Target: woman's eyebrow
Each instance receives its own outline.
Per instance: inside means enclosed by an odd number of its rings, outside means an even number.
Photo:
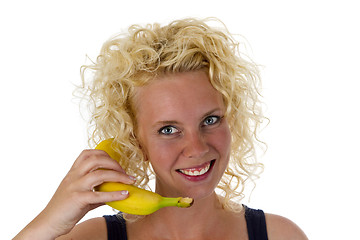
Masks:
[[[214,109],[209,111],[204,114],[201,119],[202,119],[208,116],[213,114],[218,111],[222,111],[221,110],[220,108],[216,108]]]
[[[162,121],[158,121],[153,124],[153,127],[169,125],[176,125],[180,123],[181,122],[179,122],[175,120],[166,120]],[[213,109],[209,111],[202,115],[201,120],[208,116],[213,114],[214,113],[218,111],[222,111],[221,110],[220,108],[217,108]]]
[[[163,125],[174,125],[179,123],[178,121],[170,120],[166,120],[164,121],[159,121],[154,124],[154,126]]]

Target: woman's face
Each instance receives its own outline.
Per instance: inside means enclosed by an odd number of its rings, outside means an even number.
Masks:
[[[205,71],[190,72],[166,75],[155,80],[148,85],[138,88],[135,100],[137,115],[139,140],[147,158],[151,163],[156,175],[156,192],[168,197],[187,196],[199,199],[208,196],[213,193],[225,170],[229,160],[231,136],[227,121],[224,117],[225,108],[221,94],[211,86]]]

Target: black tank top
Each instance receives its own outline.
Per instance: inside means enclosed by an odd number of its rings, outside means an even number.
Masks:
[[[246,206],[244,206],[245,210],[245,217],[246,221],[249,240],[268,240],[266,225],[264,212],[261,210],[249,208]],[[104,218],[105,218],[108,232],[108,240],[127,240],[126,223],[121,214],[117,214],[115,215],[105,215]]]

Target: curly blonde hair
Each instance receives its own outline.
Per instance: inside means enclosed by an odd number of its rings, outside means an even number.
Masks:
[[[127,173],[138,177],[137,185],[144,188],[149,188],[149,178],[154,174],[139,145],[136,135],[136,115],[134,109],[134,96],[136,87],[146,85],[155,78],[164,74],[202,70],[207,72],[211,84],[222,94],[226,108],[226,114],[232,135],[231,157],[227,168],[218,186],[224,199],[223,204],[225,209],[236,210],[231,203],[233,198],[244,198],[243,192],[246,180],[252,180],[258,176],[258,170],[262,168],[262,164],[258,163],[255,152],[255,145],[260,142],[257,137],[259,126],[263,119],[258,89],[260,82],[257,65],[240,53],[238,43],[219,20],[213,18],[201,20],[191,18],[174,21],[165,26],[157,24],[143,26],[135,25],[129,27],[127,34],[119,34],[105,42],[96,61],[90,65],[83,66],[81,71],[83,86],[92,103],[92,128],[89,140],[96,144],[103,139],[114,138],[114,146],[119,146],[116,150],[121,156],[120,163]],[[220,24],[221,28],[211,27],[207,24],[212,21]],[[91,74],[89,83],[85,76],[90,70]]]

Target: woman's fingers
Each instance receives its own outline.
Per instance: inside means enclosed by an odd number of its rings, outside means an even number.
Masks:
[[[91,204],[103,204],[107,202],[117,201],[127,199],[129,192],[124,190],[124,191],[104,192],[85,192],[84,195],[85,201]]]
[[[71,170],[77,172],[79,176],[82,176],[90,172],[94,171],[98,169],[109,169],[124,173],[126,173],[125,172],[117,161],[111,158],[110,157],[107,153],[101,150],[95,150],[91,149],[93,150],[84,150],[79,156],[75,162]]]
[[[91,190],[95,187],[105,182],[119,182],[127,184],[132,184],[135,182],[135,178],[126,174],[111,170],[100,169],[91,172],[87,174],[80,179],[79,180],[79,188],[83,191]]]
[[[103,204],[106,202],[125,199],[128,196],[122,192],[112,192],[108,193],[100,192],[94,192],[93,189],[101,184],[105,182],[119,182],[127,184],[132,184],[135,182],[135,178],[126,174],[117,161],[109,157],[107,153],[101,150],[84,150],[78,157],[68,175],[65,179],[65,185],[69,192],[73,197],[73,201],[83,206],[98,204]]]

